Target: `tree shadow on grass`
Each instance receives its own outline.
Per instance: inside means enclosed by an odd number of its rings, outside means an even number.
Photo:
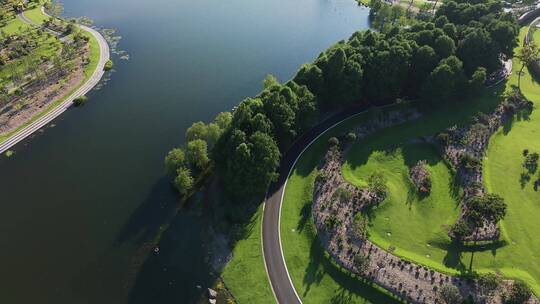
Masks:
[[[314,235],[310,250],[310,262],[306,268],[303,283],[305,287],[303,297],[306,297],[309,293],[313,284],[319,285],[326,274],[329,276],[341,287],[334,291],[330,303],[351,303],[356,296],[361,297],[372,303],[384,303],[393,304],[402,303],[401,301],[377,288],[374,283],[365,280],[351,273],[332,262],[330,258],[325,252],[316,235]]]
[[[491,242],[479,243],[463,244],[459,242],[447,240],[448,241],[435,240],[428,242],[433,246],[446,251],[446,254],[443,260],[444,266],[455,269],[462,273],[466,273],[472,271],[475,253],[480,252],[491,251],[492,256],[496,256],[498,249],[506,246],[508,242],[502,240]],[[464,257],[465,254],[470,254],[468,261]]]

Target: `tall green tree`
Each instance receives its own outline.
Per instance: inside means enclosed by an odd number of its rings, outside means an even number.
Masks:
[[[540,50],[537,46],[532,40],[530,43],[522,47],[516,57],[521,61],[521,67],[518,73],[518,89],[520,89],[521,77],[523,73],[525,66],[530,65],[540,60]]]

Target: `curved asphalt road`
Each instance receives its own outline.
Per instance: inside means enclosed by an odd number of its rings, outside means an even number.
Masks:
[[[103,36],[94,29],[82,25],[78,25],[81,29],[88,32],[96,38],[100,48],[100,57],[96,68],[90,78],[60,104],[46,114],[39,118],[16,133],[0,144],[0,154],[6,151],[30,135],[43,127],[61,114],[73,105],[73,100],[88,93],[92,88],[98,84],[104,73],[104,69],[105,63],[110,59],[109,47]],[[37,25],[28,19],[21,12],[20,16],[23,21],[35,25]]]
[[[264,205],[262,225],[262,243],[263,257],[267,273],[276,301],[281,304],[302,303],[293,285],[287,269],[281,245],[280,228],[280,220],[281,206],[286,185],[287,180],[298,159],[302,154],[314,141],[328,130],[347,119],[366,111],[366,107],[361,108],[356,108],[341,112],[324,121],[309,131],[296,141],[283,157],[280,164],[278,181],[271,184],[267,193]]]
[[[266,270],[276,301],[281,304],[286,304],[293,303],[297,304],[302,303],[295,289],[288,272],[281,245],[280,226],[280,221],[281,207],[286,186],[287,181],[297,161],[304,151],[318,138],[333,127],[350,118],[366,111],[366,107],[359,108],[351,108],[335,115],[319,124],[309,131],[296,141],[283,157],[280,164],[278,180],[271,184],[267,193],[263,209],[262,232],[262,251]],[[486,87],[491,87],[499,84],[510,75],[512,68],[512,61],[508,60],[504,65],[504,73],[500,73],[492,83],[486,83]],[[390,105],[380,106],[382,108]]]

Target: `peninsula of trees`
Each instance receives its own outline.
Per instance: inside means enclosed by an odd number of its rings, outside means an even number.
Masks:
[[[295,139],[318,122],[324,113],[333,112],[353,106],[370,107],[392,103],[399,99],[420,99],[432,105],[454,102],[456,96],[461,99],[474,95],[490,76],[501,68],[504,60],[512,56],[512,50],[517,44],[518,27],[514,16],[503,11],[501,2],[492,0],[482,0],[472,3],[462,0],[444,2],[429,20],[409,19],[402,8],[390,9],[380,0],[372,0],[370,13],[376,29],[356,32],[349,39],[340,41],[319,55],[314,62],[303,65],[291,80],[281,84],[271,75],[264,82],[264,90],[255,97],[245,99],[230,113],[220,113],[212,123],[196,122],[186,133],[186,146],[172,150],[165,160],[168,171],[175,181],[175,186],[182,195],[188,195],[202,175],[218,177],[226,193],[235,201],[244,201],[263,195],[269,185],[277,176],[276,172],[282,155]]]

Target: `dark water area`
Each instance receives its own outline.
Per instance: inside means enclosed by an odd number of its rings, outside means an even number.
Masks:
[[[90,99],[84,107],[69,110],[41,132],[14,148],[16,154],[10,158],[0,157],[0,303],[191,303],[200,294],[195,285],[205,286],[211,279],[204,257],[206,253],[201,240],[201,225],[197,213],[181,212],[167,234],[175,248],[161,248],[162,258],[143,262],[150,249],[147,244],[157,235],[159,224],[169,217],[177,199],[164,175],[163,158],[168,150],[182,143],[185,131],[194,121],[211,119],[219,112],[229,110],[241,100],[260,91],[264,77],[272,73],[281,81],[289,79],[302,63],[311,61],[323,50],[338,40],[349,37],[354,31],[367,28],[367,10],[357,6],[354,0],[272,0],[268,1],[168,0],[145,1],[137,0],[63,0],[66,16],[89,16],[100,27],[115,28],[122,37],[120,47],[130,54],[128,62],[113,56],[116,71],[106,86],[89,94]]]

